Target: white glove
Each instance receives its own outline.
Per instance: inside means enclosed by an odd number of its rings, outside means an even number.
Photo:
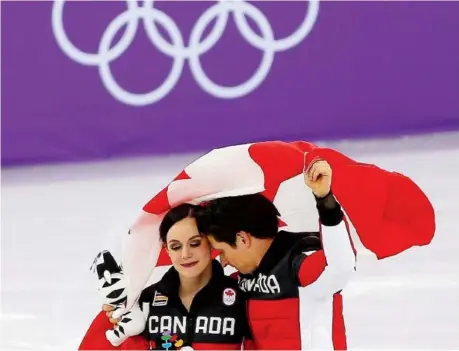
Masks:
[[[149,313],[149,308],[148,304],[144,304],[144,308],[143,312],[137,302],[130,311],[126,312],[125,313],[124,306],[118,306],[113,310],[112,318],[122,318],[118,323],[113,330],[106,331],[106,338],[112,345],[116,347],[122,344],[125,340],[131,336],[139,335],[145,330],[147,318]]]
[[[103,305],[109,305],[114,307],[111,318],[116,319],[121,318],[114,329],[106,331],[106,338],[112,345],[116,347],[122,344],[129,337],[141,334],[145,329],[147,319],[149,312],[149,305],[145,303],[143,312],[137,302],[130,311],[125,311],[126,293],[126,286],[124,276],[122,269],[117,263],[112,254],[108,251],[104,250],[98,254],[93,263],[91,270],[97,271],[98,281],[98,292],[101,297]]]
[[[90,270],[94,270],[97,274],[98,278],[98,292],[101,297],[103,305],[108,305],[115,306],[124,303],[126,300],[126,284],[122,270],[110,252],[105,250],[99,253],[96,257]]]

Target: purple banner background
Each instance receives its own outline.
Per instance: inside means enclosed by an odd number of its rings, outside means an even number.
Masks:
[[[309,35],[296,46],[276,54],[266,79],[247,96],[234,99],[217,98],[204,91],[193,77],[187,60],[175,88],[161,100],[145,106],[132,106],[118,101],[105,89],[96,66],[82,65],[69,58],[58,45],[52,27],[52,2],[2,2],[2,105],[2,165],[91,160],[124,156],[195,151],[230,144],[269,139],[303,139],[308,140],[381,136],[455,129],[459,129],[459,2],[324,2],[320,4],[318,17]],[[202,67],[213,81],[225,85],[235,85],[247,80],[259,65],[263,53],[245,41],[231,17],[224,33],[213,48],[201,56]],[[134,42],[110,67],[117,82],[127,90],[141,94],[159,86],[171,69],[172,59],[156,50],[140,24]],[[96,52],[103,33],[112,19],[125,10],[126,5],[120,1],[91,3],[73,2],[64,5],[64,26],[69,39],[83,51]],[[307,7],[303,2],[257,3],[273,28],[275,38],[282,38],[295,31],[303,20]],[[192,29],[201,14],[214,3],[171,2],[154,4],[175,20],[187,44]]]

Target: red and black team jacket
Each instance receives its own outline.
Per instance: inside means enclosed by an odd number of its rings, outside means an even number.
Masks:
[[[178,274],[172,267],[158,283],[144,290],[139,300],[142,308],[149,305],[149,315],[145,335],[155,349],[165,349],[162,337],[167,333],[171,333],[174,340],[173,345],[166,348],[172,350],[186,346],[190,346],[197,350],[208,349],[219,350],[235,350],[240,349],[244,339],[250,336],[246,311],[246,301],[235,280],[225,275],[222,266],[218,261],[214,260],[212,277],[208,284],[197,293],[193,300],[188,312],[183,305],[178,295],[179,279]]]
[[[346,349],[346,341],[344,321],[342,313],[342,298],[340,292],[346,285],[355,269],[355,256],[341,208],[331,194],[324,199],[316,199],[321,225],[321,233],[294,233],[283,231],[279,232],[256,271],[249,275],[239,274],[239,284],[241,289],[247,293],[249,322],[255,349],[280,349],[300,350],[315,349]]]
[[[178,295],[179,283],[179,277],[177,271],[172,267],[158,283],[152,285],[144,290],[139,300],[141,308],[148,316],[144,334],[128,338],[120,347],[113,347],[105,338],[104,332],[112,327],[105,314],[100,314],[91,326],[81,346],[79,350],[100,349],[143,350],[147,349],[166,350],[176,350],[185,347],[191,347],[195,350],[240,350],[244,342],[246,349],[251,347],[250,334],[246,310],[246,301],[235,279],[224,275],[223,269],[220,263],[214,259],[212,277],[208,284],[197,293],[193,300],[189,311],[184,307]],[[93,325],[98,321],[104,325]]]

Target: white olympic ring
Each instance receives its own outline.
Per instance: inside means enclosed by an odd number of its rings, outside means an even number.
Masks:
[[[65,0],[54,0],[52,12],[52,28],[58,44],[65,54],[73,60],[83,65],[98,66],[102,81],[108,91],[117,99],[126,104],[137,106],[143,106],[155,103],[165,97],[175,86],[180,78],[185,61],[188,59],[192,75],[203,90],[216,97],[226,99],[238,98],[249,94],[259,86],[267,76],[274,60],[274,53],[287,50],[299,44],[311,31],[317,19],[319,7],[319,0],[309,0],[307,13],[300,27],[290,35],[281,39],[275,39],[270,23],[265,16],[258,8],[243,0],[221,0],[207,9],[198,19],[191,31],[188,47],[184,42],[183,36],[173,19],[163,12],[154,7],[154,0],[143,0],[142,7],[134,0],[126,0],[127,9],[111,21],[102,36],[97,53],[87,53],[76,47],[69,39],[64,29],[63,16]],[[147,36],[158,50],[174,60],[170,73],[161,85],[150,92],[139,94],[126,91],[115,80],[110,69],[110,63],[120,57],[130,46],[136,34],[139,20],[142,20]],[[263,52],[262,60],[256,72],[245,82],[235,86],[223,86],[212,81],[206,74],[200,62],[200,56],[212,48],[221,37],[226,27],[230,12],[234,15],[235,22],[240,33],[248,43]],[[261,36],[252,30],[245,16],[251,17],[260,30]],[[168,32],[171,42],[165,39],[158,31],[156,21]],[[201,41],[205,29],[216,18],[215,24],[209,35]],[[116,35],[126,25],[125,33],[114,46],[110,47]]]

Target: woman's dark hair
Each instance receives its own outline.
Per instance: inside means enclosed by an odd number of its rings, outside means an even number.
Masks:
[[[189,204],[181,204],[176,207],[172,208],[165,216],[162,221],[159,228],[159,232],[161,241],[165,243],[167,240],[167,234],[173,225],[178,222],[185,218],[190,217],[194,217],[196,209],[199,208],[198,206]]]

